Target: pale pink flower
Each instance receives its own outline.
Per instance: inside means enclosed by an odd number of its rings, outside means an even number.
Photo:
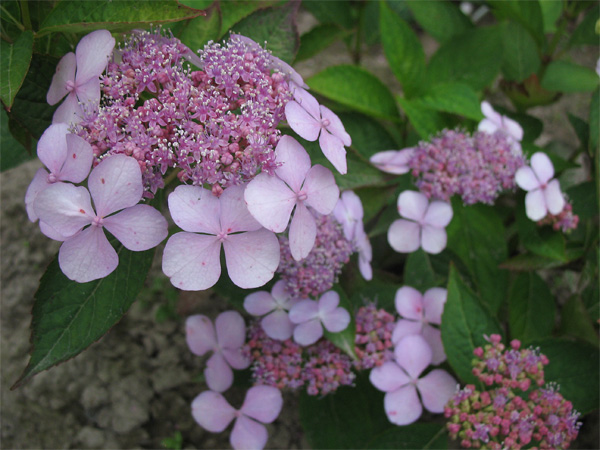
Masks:
[[[528,192],[525,197],[526,213],[531,220],[537,221],[545,217],[549,212],[554,215],[559,214],[563,209],[565,205],[565,201],[561,191],[559,181],[553,178],[554,174],[554,168],[548,156],[542,152],[537,152],[531,158],[531,167],[527,166],[523,166],[516,171],[515,178],[516,183],[523,189]]]
[[[370,162],[382,171],[393,174],[401,175],[409,172],[410,169],[408,164],[414,153],[414,148],[407,148],[402,150],[390,150],[379,152],[371,156]]]
[[[286,291],[286,282],[280,279],[273,287],[271,293],[264,291],[257,291],[247,296],[244,301],[244,308],[250,314],[256,316],[262,316],[261,325],[267,336],[273,339],[282,340],[288,339],[293,335],[294,324],[289,320],[288,312],[298,300],[292,299]]]
[[[28,217],[32,223],[38,219],[33,206],[35,199],[40,192],[49,186],[57,182],[68,181],[74,183],[81,183],[89,174],[93,159],[93,152],[90,144],[80,137],[73,134],[68,133],[68,126],[64,124],[54,124],[45,130],[37,144],[37,155],[44,165],[48,168],[49,172],[42,168],[38,169],[25,195],[25,200]]]
[[[326,157],[341,174],[347,174],[346,151],[344,146],[351,146],[351,137],[345,130],[341,121],[334,113],[323,105],[319,105],[316,99],[304,89],[298,87],[294,92],[295,101],[291,101],[286,104],[285,111],[286,119],[291,128],[301,137],[309,141],[319,140],[320,147]]]
[[[347,310],[339,306],[339,295],[334,291],[328,291],[322,295],[318,302],[311,300],[303,300],[295,304],[290,311],[289,317],[291,321],[297,325],[293,332],[294,341],[303,346],[311,345],[320,339],[323,335],[323,327],[330,332],[335,333],[340,332],[347,328],[350,322],[350,316]]]
[[[106,67],[115,45],[115,40],[107,30],[97,30],[83,37],[77,46],[75,53],[71,52],[67,53],[59,62],[47,95],[47,101],[51,106],[57,103],[67,95],[66,101],[54,112],[53,123],[76,123],[82,120],[84,111],[91,111],[98,108],[100,97],[100,76]]]
[[[443,413],[445,405],[455,392],[457,384],[456,380],[444,370],[436,369],[421,378],[420,375],[431,362],[432,351],[422,336],[418,335],[410,335],[403,338],[395,347],[394,351],[395,361],[389,361],[378,367],[373,368],[370,373],[370,381],[378,389],[385,392],[384,403],[385,412],[391,423],[398,425],[407,425],[416,421],[421,415],[423,406],[429,411],[435,413]]]
[[[213,391],[222,392],[228,389],[233,383],[233,368],[240,370],[249,367],[251,360],[243,355],[241,348],[245,342],[245,336],[246,330],[244,321],[241,315],[235,311],[227,311],[217,315],[214,328],[210,319],[202,315],[194,315],[187,318],[186,323],[186,341],[192,353],[201,356],[212,350],[214,352],[207,362],[204,374],[207,385]]]
[[[446,247],[447,239],[445,228],[451,221],[453,214],[450,203],[439,201],[430,202],[424,194],[414,191],[403,191],[398,198],[397,205],[399,213],[405,219],[399,219],[393,222],[388,231],[388,241],[395,251],[405,253],[410,253],[422,247],[424,251],[433,254],[439,253]]]
[[[268,439],[268,433],[264,423],[271,423],[278,417],[283,405],[282,393],[276,388],[271,386],[259,385],[249,389],[241,408],[237,410],[230,405],[221,394],[211,391],[203,392],[192,401],[192,414],[197,423],[210,432],[223,432],[234,419],[236,419],[230,437],[230,443],[235,450],[247,449],[263,449]]]
[[[240,287],[247,289],[262,286],[272,278],[279,264],[280,252],[278,240],[272,232],[264,229],[249,213],[243,198],[245,186],[241,185],[228,187],[218,199],[209,190],[196,186],[180,185],[168,197],[169,209],[174,222],[185,231],[171,236],[167,242],[163,255],[163,272],[170,277],[173,285],[183,290],[202,290],[210,288],[218,281],[221,273],[220,254],[222,245],[224,249],[228,274],[233,283]]]
[[[143,190],[141,172],[138,162],[133,158],[123,155],[113,155],[103,160],[90,174],[88,180],[88,189],[65,183],[55,183],[38,194],[33,206],[37,217],[65,239],[59,251],[59,264],[64,274],[72,280],[83,283],[104,277],[114,271],[118,264],[118,255],[106,237],[104,227],[128,249],[134,251],[144,251],[156,246],[167,236],[167,222],[157,210],[148,205],[138,204],[142,197]],[[95,209],[91,207],[93,198]]]
[[[489,102],[485,101],[481,103],[481,110],[485,117],[478,125],[478,131],[483,131],[492,134],[498,131],[503,132],[510,140],[512,152],[520,155],[522,152],[520,142],[523,138],[523,130],[519,123],[506,116],[500,114],[494,110]]]
[[[442,342],[440,329],[433,326],[430,324],[441,325],[442,313],[447,297],[447,289],[435,287],[428,290],[422,295],[419,291],[409,286],[404,286],[396,291],[395,302],[396,309],[401,317],[396,324],[392,336],[392,342],[396,344],[407,335],[418,334],[422,336],[428,343],[432,351],[432,364],[437,365],[447,359],[444,350]]]
[[[290,224],[289,235],[291,254],[295,260],[304,259],[314,246],[316,235],[316,223],[314,217],[307,207],[311,207],[321,214],[327,215],[332,212],[339,197],[339,190],[331,171],[320,165],[311,166],[310,157],[304,148],[291,136],[282,136],[276,148],[276,163],[281,165],[275,170],[276,177],[263,173],[259,174],[248,184],[244,196],[249,211],[256,220],[267,229],[277,233],[283,232],[289,223],[292,212],[295,206],[295,212]]]

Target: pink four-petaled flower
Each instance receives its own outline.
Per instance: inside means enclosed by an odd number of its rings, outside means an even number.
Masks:
[[[506,116],[500,114],[494,110],[489,102],[485,101],[481,103],[481,110],[485,117],[478,125],[478,131],[483,131],[490,134],[493,134],[498,131],[503,132],[510,140],[513,153],[521,155],[522,151],[520,142],[523,138],[523,130],[519,123]]]
[[[407,148],[402,150],[388,150],[376,153],[370,157],[370,162],[383,172],[399,175],[407,173],[410,171],[408,164],[414,153],[414,148]]]

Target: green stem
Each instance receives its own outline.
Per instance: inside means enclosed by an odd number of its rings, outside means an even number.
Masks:
[[[0,5],[0,9],[7,18],[9,18],[12,23],[20,29],[18,30],[24,31],[25,27],[11,15],[5,7]]]
[[[166,188],[177,176],[177,175],[180,170],[181,169],[175,169],[166,177],[164,181],[165,185],[164,187]]]
[[[429,449],[432,444],[444,433],[446,432],[446,426],[444,425],[423,447],[423,450]]]
[[[26,30],[32,30],[32,26],[30,18],[28,2],[28,0],[21,0],[20,2],[23,24]]]
[[[553,36],[548,48],[547,53],[551,58],[558,44],[566,29],[567,25],[567,18],[563,15],[561,21],[557,30]]]

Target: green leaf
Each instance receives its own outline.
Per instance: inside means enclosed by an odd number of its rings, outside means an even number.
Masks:
[[[528,250],[537,255],[564,262],[568,261],[565,251],[565,242],[563,234],[548,227],[540,227],[526,216],[524,204],[521,202],[516,211],[516,220],[520,243]]]
[[[451,264],[448,286],[448,295],[442,316],[441,331],[442,340],[449,363],[464,383],[470,383],[479,384],[472,372],[473,349],[486,344],[484,335],[501,334],[500,326],[486,307],[460,277],[455,267]]]
[[[89,32],[99,29],[107,29],[112,32],[120,31],[164,23],[169,23],[193,18],[204,14],[203,11],[190,8],[180,5],[174,0],[137,0],[133,2],[127,2],[103,0],[88,0],[84,1],[72,0],[61,0],[47,16],[36,35],[36,39],[50,33],[62,32],[67,33],[78,33]]]
[[[560,329],[561,335],[569,336],[584,340],[596,346],[598,345],[598,334],[595,329],[591,318],[580,296],[574,294],[561,309],[561,322]]]
[[[390,91],[380,80],[365,69],[357,66],[347,65],[331,66],[305,81],[316,93],[363,113],[375,117],[396,120],[398,116],[397,108]]]
[[[264,9],[276,4],[277,2],[273,0],[269,1],[263,0],[259,1],[245,0],[221,0],[219,3],[221,12],[222,22],[221,30],[219,36],[222,37],[230,30],[237,32],[235,24],[248,16],[257,10]]]
[[[31,61],[33,48],[33,32],[29,31],[24,31],[12,45],[4,40],[0,41],[0,78],[3,82],[0,86],[0,97],[6,108],[10,111],[16,95],[23,83],[27,73]]]
[[[565,339],[547,339],[531,343],[536,347],[540,347],[540,351],[548,357],[549,363],[544,369],[545,378],[546,382],[557,382],[560,386],[560,393],[568,400],[572,402],[575,409],[583,414],[596,410],[600,401],[598,380],[600,376],[599,372],[600,362],[598,347],[584,342]]]
[[[572,34],[568,46],[591,45],[598,46],[598,34],[596,30],[598,19],[600,15],[600,6],[596,5],[595,7],[586,12],[582,21]]]
[[[357,158],[354,154],[349,152],[347,155],[347,162],[348,170],[347,174],[342,175],[330,166],[329,162],[327,160],[327,167],[330,167],[334,174],[336,181],[340,190],[346,190],[372,186],[382,186],[388,184],[389,179],[383,172],[371,165]]]
[[[409,254],[406,261],[404,269],[404,283],[422,292],[438,285],[439,277],[435,274],[428,256],[421,248],[415,252]]]
[[[0,172],[13,168],[26,161],[34,158],[35,154],[27,152],[23,145],[13,137],[9,129],[9,119],[6,112],[3,108],[0,112]]]
[[[377,152],[398,148],[396,142],[386,129],[375,120],[367,116],[356,113],[340,113],[339,116],[346,130],[350,135],[352,139],[352,147],[357,150],[360,155],[367,159]]]
[[[477,94],[467,85],[460,83],[453,82],[436,85],[432,88],[422,97],[419,98],[414,102],[435,110],[463,116],[478,121],[482,120],[484,117],[481,111],[480,103]]]
[[[422,105],[418,100],[412,101],[401,97],[397,97],[397,101],[408,118],[411,124],[422,139],[427,139],[431,136],[436,134],[446,127],[446,123],[440,113],[428,107]]]
[[[565,255],[566,260],[564,261],[554,259],[530,253],[525,253],[517,255],[503,262],[498,266],[501,268],[516,271],[527,271],[557,268],[563,266],[572,260],[577,259],[581,256],[581,252],[578,252],[571,255],[571,252],[566,252]]]
[[[539,0],[540,7],[542,12],[544,33],[553,33],[557,30],[556,26],[556,22],[562,14],[563,8],[563,1],[551,0]]]
[[[566,61],[558,60],[550,63],[547,68],[541,81],[541,86],[550,91],[556,91],[569,93],[576,92],[591,92],[598,88],[600,78],[597,73],[593,70],[583,66]]]
[[[425,57],[423,49],[419,40],[416,35],[407,23],[394,12],[390,8],[385,2],[380,2],[380,25],[381,39],[386,57],[394,74],[402,84],[403,89],[408,97],[423,90],[423,82],[425,70]]]
[[[440,43],[444,43],[450,40],[453,36],[458,35],[472,28],[473,26],[469,18],[462,13],[456,4],[446,1],[434,0],[428,1],[411,1],[405,2],[412,12],[417,23]]]
[[[337,26],[332,24],[321,24],[316,26],[306,33],[301,36],[300,41],[300,47],[297,55],[296,56],[296,62],[308,59],[322,51],[338,40],[348,35],[348,32],[341,29]]]
[[[321,23],[325,23],[336,24],[347,30],[354,28],[355,24],[355,20],[352,14],[352,6],[350,2],[345,0],[340,0],[336,1],[313,1],[303,2],[302,6],[310,12]]]
[[[579,117],[568,112],[567,114],[569,121],[579,140],[582,148],[587,149],[589,146],[589,126],[584,120]]]
[[[503,58],[502,69],[505,79],[511,81],[520,82],[526,79],[532,74],[537,72],[541,64],[538,49],[535,41],[525,28],[517,22],[510,21],[504,26],[503,35]]]
[[[57,257],[52,261],[42,278],[35,299],[32,315],[32,349],[29,364],[13,387],[13,389],[36,374],[77,355],[99,339],[118,322],[127,311],[142,288],[154,256],[154,249],[142,252],[132,252],[119,245],[116,249],[119,256],[119,265],[116,270],[105,278],[85,283],[78,283],[70,280],[61,272]]]
[[[447,229],[448,237],[448,248],[454,252],[468,269],[471,276],[484,303],[488,305],[493,312],[497,312],[506,297],[507,279],[507,272],[498,267],[508,256],[504,227],[500,218],[492,207],[480,204],[464,206],[460,199],[453,199],[452,204],[454,216]]]
[[[600,89],[596,89],[592,97],[590,105],[589,122],[589,128],[590,138],[589,142],[590,146],[589,149],[590,155],[598,154],[600,135]]]
[[[289,63],[293,61],[298,50],[300,43],[299,36],[296,25],[296,18],[299,2],[290,2],[279,7],[273,7],[262,10],[258,10],[238,23],[235,27],[236,33],[249,37],[261,45],[267,42],[267,48],[276,56]]]
[[[180,33],[179,38],[183,43],[195,52],[198,50],[203,48],[210,40],[218,40],[221,26],[221,16],[217,5],[216,3],[206,11],[206,16],[197,17],[189,21],[184,27],[182,32]]]
[[[547,284],[534,272],[518,274],[511,288],[509,298],[509,321],[511,338],[515,338],[527,343],[533,340],[549,337],[554,326],[556,310],[554,299]]]
[[[500,19],[512,19],[518,22],[526,28],[541,48],[545,41],[543,17],[539,2],[536,0],[525,1],[515,0],[491,0],[488,2],[494,8],[496,16]]]
[[[215,4],[215,0],[177,0],[178,3],[184,6],[186,6],[190,8],[201,10],[205,10],[209,8],[214,2]]]
[[[441,425],[434,423],[416,423],[406,426],[401,426],[390,428],[381,433],[367,443],[366,448],[371,449],[434,449],[444,449],[448,448],[448,438],[445,425]]]
[[[454,81],[465,83],[477,92],[492,83],[500,69],[502,58],[502,36],[501,29],[497,26],[483,27],[473,29],[454,37],[440,47],[430,60],[428,71],[429,80],[430,84],[438,84]]]

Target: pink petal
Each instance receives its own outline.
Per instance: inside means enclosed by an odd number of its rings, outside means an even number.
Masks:
[[[277,305],[281,306],[288,310],[290,308],[289,304],[291,300],[290,296],[287,292],[286,287],[286,282],[283,280],[279,280],[274,284],[272,289],[271,294]]]
[[[69,238],[64,236],[57,231],[53,228],[41,220],[39,223],[40,230],[43,234],[51,239],[58,241],[64,242],[65,240]]]
[[[334,177],[330,170],[320,165],[316,165],[311,168],[306,177],[302,190],[307,196],[305,203],[313,208],[320,213],[326,215],[330,214],[333,210],[339,198],[339,190]]]
[[[62,235],[66,237],[72,236],[80,230],[86,225],[91,223],[95,215],[91,205],[89,193],[84,187],[76,187],[70,184],[62,183],[55,183],[38,193],[34,202],[34,212],[42,221],[47,223],[52,228]]]
[[[221,351],[227,363],[233,368],[238,370],[242,370],[247,368],[251,365],[251,360],[245,356],[241,348],[231,349],[226,348]]]
[[[106,67],[115,45],[115,40],[107,30],[97,30],[83,37],[78,44],[76,49],[77,71],[77,84],[82,84],[93,78],[98,78],[102,73]]]
[[[317,140],[322,128],[320,122],[311,115],[298,103],[294,101],[289,101],[285,107],[285,114],[287,122],[294,132],[304,139],[311,142]]]
[[[319,104],[315,97],[308,93],[305,89],[299,88],[294,91],[294,100],[307,112],[317,121],[321,121],[321,115]]]
[[[221,213],[220,220],[221,225],[220,230],[229,233],[243,231],[255,231],[263,227],[251,216],[244,199],[244,195],[245,185],[238,185],[229,187],[223,191],[219,199],[221,204],[220,209]]]
[[[422,406],[418,396],[416,388],[412,385],[407,385],[395,391],[386,393],[384,400],[384,408],[387,416],[391,423],[398,425],[407,425],[416,421],[421,416],[422,410]]]
[[[63,97],[69,93],[67,86],[67,82],[70,81],[74,82],[75,78],[76,62],[76,58],[74,52],[69,52],[62,57],[58,64],[47,95],[47,101],[49,105],[54,105],[60,101]]]
[[[263,285],[273,278],[275,271],[279,265],[280,257],[279,241],[273,233],[264,229],[232,235],[227,236],[223,243],[228,274],[234,284],[245,289],[255,288]]]
[[[265,426],[241,414],[236,420],[230,436],[230,445],[236,450],[256,450],[263,449],[267,442],[268,438],[268,433]]]
[[[209,190],[197,186],[185,185],[180,185],[169,195],[168,200],[169,211],[176,225],[188,232],[197,232],[217,235],[221,230],[219,220],[220,210],[221,212],[219,199],[213,195]]]
[[[329,332],[336,333],[345,330],[348,326],[351,320],[350,315],[348,311],[342,307],[338,307],[333,311],[322,315],[321,320],[324,326]]]
[[[237,311],[227,311],[218,315],[215,321],[215,325],[218,343],[221,348],[237,349],[243,346],[245,342],[245,337],[246,331],[244,319]]]
[[[93,169],[88,179],[88,186],[95,205],[97,214],[102,217],[125,208],[130,207],[138,203],[142,197],[143,189],[141,171],[139,164],[135,158],[119,154],[109,156]]]
[[[422,193],[414,191],[404,191],[398,196],[397,206],[399,213],[402,217],[410,219],[418,222],[423,219],[427,211],[429,204],[427,197]]]
[[[290,310],[289,314],[289,318],[292,323],[299,324],[306,322],[315,318],[319,316],[319,306],[317,302],[312,300],[306,299],[307,300],[302,300],[295,304]]]
[[[105,277],[115,270],[118,265],[118,255],[108,241],[102,229],[95,226],[91,226],[70,238],[65,241],[61,246],[59,252],[59,264],[63,273],[70,279],[82,283],[87,282]]]
[[[413,380],[416,380],[423,371],[431,362],[432,353],[430,347],[422,336],[418,335],[409,335],[400,340],[395,346],[394,355],[399,366],[404,369]]]
[[[543,191],[546,204],[549,212],[555,215],[559,214],[563,209],[565,205],[565,201],[562,193],[560,189],[560,185],[558,180],[554,179],[548,183],[546,187]]]
[[[233,383],[233,371],[226,361],[223,355],[217,351],[208,359],[204,373],[206,383],[210,389],[216,392],[225,392]]]
[[[319,315],[323,316],[328,313],[332,312],[338,307],[340,299],[338,293],[334,291],[328,291],[321,296],[318,302],[319,308]]]
[[[211,391],[204,391],[193,400],[192,405],[192,415],[198,424],[210,432],[220,432],[224,431],[234,418],[236,411],[224,398],[221,394]]]
[[[531,158],[530,165],[540,183],[545,184],[554,177],[554,170],[553,165],[549,157],[545,153],[541,152],[536,152]]]
[[[447,242],[447,234],[445,229],[432,226],[426,224],[422,229],[421,245],[424,251],[431,254],[437,254],[441,252],[446,246]]]
[[[293,335],[294,325],[289,319],[288,313],[282,310],[276,310],[264,317],[261,321],[261,325],[266,334],[272,339],[281,340],[287,340]]]
[[[446,360],[446,356],[441,338],[441,331],[437,328],[426,324],[423,328],[421,334],[426,341],[429,345],[432,351],[432,359],[431,364],[436,365],[440,364]]]
[[[33,179],[28,188],[25,195],[25,199],[26,209],[30,222],[34,222],[39,219],[35,212],[34,206],[34,202],[38,194],[52,184],[47,181],[48,177],[48,173],[45,169],[41,168],[36,171]]]
[[[540,183],[532,169],[528,166],[523,166],[516,170],[515,176],[515,180],[516,184],[524,190],[529,191],[540,188]]]
[[[526,214],[531,220],[536,221],[540,220],[547,215],[547,208],[546,201],[544,193],[542,189],[536,189],[527,193],[525,198]]]
[[[397,252],[408,253],[416,251],[420,246],[420,236],[421,228],[417,223],[402,219],[398,219],[392,223],[388,231],[388,241],[391,247]]]
[[[98,109],[100,100],[100,82],[98,78],[92,78],[84,84],[77,87],[76,94],[79,101],[83,110],[87,114],[95,113]]]
[[[328,108],[320,104],[320,112],[323,120],[327,120],[331,123],[325,128],[334,136],[340,139],[344,146],[350,146],[352,142],[350,135],[346,131],[339,117]]]
[[[81,183],[89,174],[93,159],[93,152],[90,144],[79,136],[72,134],[66,134],[66,159],[60,173],[60,180],[69,181],[75,183]]]
[[[221,245],[215,236],[204,235],[182,232],[174,235],[168,240],[163,253],[162,270],[170,278],[173,285],[183,290],[204,290],[214,285],[218,280],[221,272],[220,261],[220,251]]]
[[[494,134],[499,129],[499,125],[495,122],[489,119],[483,119],[478,125],[478,131],[483,132],[490,134]]]
[[[346,174],[347,172],[346,151],[343,143],[341,139],[331,134],[327,130],[323,130],[319,138],[319,142],[322,152],[340,174]]]
[[[423,404],[428,411],[435,413],[442,413],[446,404],[454,394],[458,383],[455,379],[444,370],[436,369],[426,375],[417,381],[417,388],[422,397]]]
[[[523,138],[523,130],[519,123],[505,116],[502,116],[502,128],[506,133],[517,141],[521,141]]]
[[[414,148],[407,148],[399,151],[391,150],[379,152],[371,156],[370,161],[371,163],[384,172],[398,175],[408,173],[410,170],[408,163],[414,151]]]
[[[311,167],[311,163],[309,155],[299,142],[290,136],[284,135],[280,140],[275,150],[276,154],[276,162],[281,164],[275,171],[276,175],[282,180],[295,192],[299,192],[305,178]]]
[[[489,120],[497,124],[499,124],[501,120],[501,115],[493,109],[493,108],[489,102],[485,101],[484,100],[481,104],[481,110],[484,116]]]
[[[354,240],[356,236],[356,228],[359,222],[362,222],[363,214],[364,214],[361,199],[352,191],[343,191],[334,208],[333,213],[337,221],[343,226],[345,237],[349,240]]]
[[[410,335],[421,334],[423,326],[421,322],[410,320],[403,319],[399,319],[396,324],[393,331],[392,336],[392,341],[395,345],[399,342],[405,337]]]
[[[389,361],[382,364],[381,366],[373,368],[370,373],[369,378],[372,384],[379,390],[385,392],[392,392],[397,390],[411,381],[404,371],[394,362]]]
[[[323,328],[321,323],[318,319],[314,319],[302,323],[296,326],[293,333],[294,341],[300,345],[305,346],[313,344],[319,340],[323,335]]]
[[[167,237],[168,233],[168,225],[166,220],[159,211],[148,205],[142,204],[138,204],[104,219],[104,227],[112,234],[128,249],[134,251],[143,251],[155,247]]]
[[[245,200],[249,211],[256,220],[266,228],[274,232],[279,233],[284,231],[288,225],[291,213],[296,203],[296,195],[283,181],[276,177],[261,173],[254,178],[247,186],[244,195]]]
[[[439,325],[441,324],[441,319],[444,307],[447,297],[447,290],[444,288],[435,287],[426,291],[423,296],[423,304],[425,312],[425,317],[428,322]]]
[[[246,296],[245,300],[243,305],[245,310],[250,314],[256,316],[262,316],[274,310],[277,306],[275,300],[271,294],[265,291],[258,291]]]
[[[360,253],[359,256],[359,260],[358,262],[359,266],[359,270],[362,276],[365,280],[369,281],[372,279],[373,275],[372,266],[371,268],[370,260],[364,259]]]
[[[272,423],[278,416],[281,411],[283,404],[283,399],[280,390],[272,386],[260,385],[249,389],[247,393],[243,404],[240,410],[243,414],[263,423]]]
[[[307,257],[314,245],[316,237],[316,224],[315,219],[302,202],[299,202],[291,222],[289,232],[289,240],[290,250],[293,258],[297,261],[301,260]]]
[[[300,75],[288,64],[275,56],[271,55],[271,68],[280,72],[285,75],[288,80],[300,86],[304,86],[304,81]]]
[[[395,297],[395,305],[397,311],[402,317],[419,321],[422,319],[424,312],[423,296],[419,291],[412,287],[408,286],[404,286],[397,290]]]
[[[67,158],[67,145],[66,136],[68,133],[68,125],[64,123],[50,125],[44,132],[38,141],[37,150],[37,155],[44,165],[49,169],[50,173],[58,176]]]
[[[55,124],[63,123],[68,125],[77,124],[83,120],[84,112],[75,93],[71,91],[60,106],[56,110],[53,115],[52,123]]]
[[[217,343],[215,329],[210,319],[203,315],[191,315],[186,320],[186,342],[191,352],[198,356],[202,356],[209,351],[217,349]]]
[[[450,222],[453,216],[452,206],[449,203],[440,201],[433,201],[429,206],[425,215],[423,219],[423,223],[440,228],[446,227]]]

